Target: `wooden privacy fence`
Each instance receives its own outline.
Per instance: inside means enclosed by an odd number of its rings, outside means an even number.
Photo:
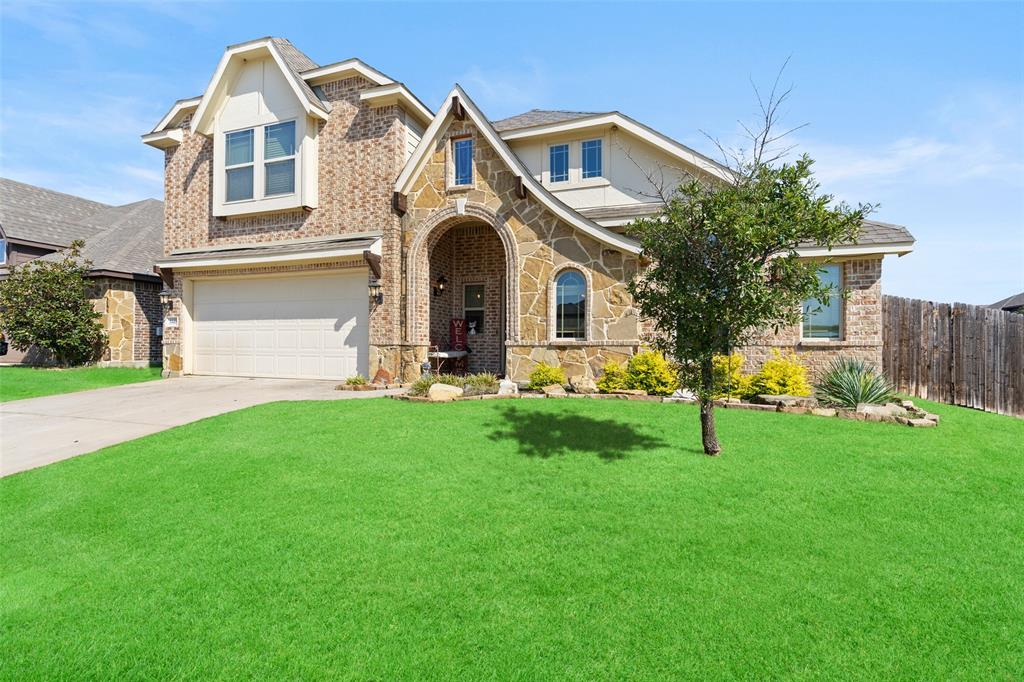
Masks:
[[[883,369],[898,391],[922,398],[1010,415],[1024,417],[1024,315],[978,306],[958,303],[948,304],[891,296],[883,296]]]

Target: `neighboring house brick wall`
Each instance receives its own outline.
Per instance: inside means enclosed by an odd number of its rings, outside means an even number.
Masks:
[[[162,324],[162,308],[159,298],[160,284],[138,280],[135,284],[135,324],[134,353],[136,362],[147,362],[152,365],[158,365],[161,361],[161,338],[156,335],[156,328]]]

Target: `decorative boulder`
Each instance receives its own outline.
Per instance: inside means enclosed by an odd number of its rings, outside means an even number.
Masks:
[[[428,391],[428,399],[433,402],[447,402],[463,396],[464,390],[460,387],[447,385],[447,384],[436,383],[431,385]]]
[[[646,391],[642,390],[623,389],[619,390],[614,390],[609,393],[615,395],[636,396],[644,396],[648,395]]]
[[[382,384],[386,385],[392,383],[393,377],[391,373],[382,367],[377,370],[371,383],[376,384]]]
[[[567,394],[565,390],[561,385],[557,384],[547,386],[543,387],[542,392],[548,397],[565,397]]]
[[[860,403],[856,407],[856,412],[873,419],[872,420],[879,421],[884,417],[902,417],[906,416],[906,410],[902,406],[891,403],[880,405]]]
[[[770,395],[762,394],[756,396],[751,402],[768,405],[774,405],[781,408],[792,408],[796,407],[807,408],[817,407],[817,401],[812,397],[808,397],[788,395]]]
[[[574,392],[581,394],[592,394],[597,392],[597,386],[593,379],[582,375],[578,376],[569,377],[569,382]]]
[[[498,396],[517,395],[519,392],[519,388],[516,382],[506,379],[499,380]]]

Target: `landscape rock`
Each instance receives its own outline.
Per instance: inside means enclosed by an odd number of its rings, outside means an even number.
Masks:
[[[447,385],[447,384],[436,383],[431,385],[428,391],[428,399],[432,402],[447,402],[463,396],[464,390],[460,387]]]
[[[575,393],[584,394],[592,394],[597,392],[597,386],[593,379],[582,375],[578,376],[569,377],[569,383]]]
[[[911,410],[915,409],[914,403],[910,400],[902,400],[900,403],[901,406],[906,409]]]
[[[497,395],[501,396],[516,395],[519,393],[519,388],[516,382],[506,379],[499,380],[499,386]]]
[[[937,424],[939,423],[940,419],[939,415],[929,413],[925,413],[923,418],[936,423]]]
[[[824,408],[819,407],[815,408],[811,408],[810,412],[814,415],[828,417],[835,417],[837,414],[837,410],[833,408]]]
[[[882,417],[906,416],[906,409],[899,405],[892,403],[888,403],[884,405],[879,405],[863,403],[859,403],[856,408],[856,412],[864,415],[871,421],[880,421]]]
[[[382,384],[387,385],[392,383],[393,377],[389,371],[382,367],[377,370],[371,383],[376,384]]]
[[[912,427],[922,428],[935,427],[937,423],[928,419],[908,419],[907,424]]]
[[[621,389],[609,392],[614,395],[635,396],[645,396],[647,395],[646,391],[640,390]]]
[[[781,405],[777,407],[777,411],[780,412],[792,414],[808,414],[812,408],[803,406],[797,406]]]
[[[565,390],[561,385],[557,384],[546,386],[542,390],[546,397],[565,397],[567,394]]]
[[[773,395],[759,394],[751,402],[762,404],[773,405],[780,407],[795,407],[809,408],[817,406],[817,401],[812,397],[785,395]]]

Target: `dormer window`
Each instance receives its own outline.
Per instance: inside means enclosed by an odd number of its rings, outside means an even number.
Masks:
[[[253,198],[254,180],[254,146],[253,142],[254,130],[248,129],[229,133],[225,135],[225,171],[226,175],[225,194],[225,201],[230,202],[234,201],[249,200]]]
[[[290,121],[264,127],[265,196],[272,196],[293,193],[295,188],[295,121]]]
[[[602,139],[596,139],[581,142],[581,151],[582,161],[581,163],[583,179],[596,178],[603,176],[602,149]]]

